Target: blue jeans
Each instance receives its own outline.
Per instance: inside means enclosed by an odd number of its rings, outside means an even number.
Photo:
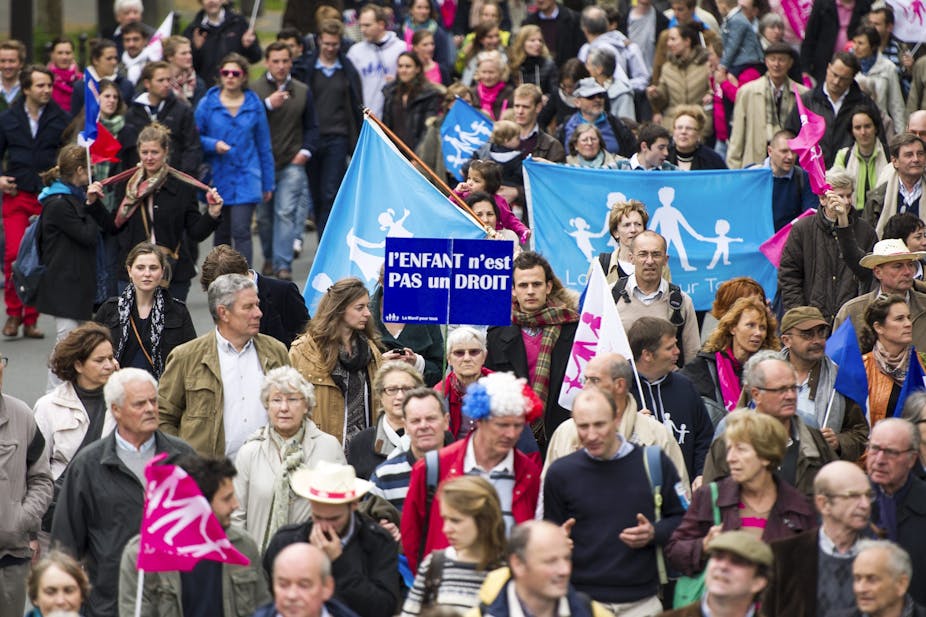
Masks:
[[[255,209],[255,204],[237,204],[233,205],[224,205],[217,229],[214,234],[214,247],[223,244],[228,244],[243,255],[249,264],[253,266],[252,257],[251,223]]]
[[[283,269],[291,270],[293,258],[293,243],[296,238],[301,237],[306,219],[312,202],[305,167],[301,165],[289,164],[276,172],[275,178],[276,186],[272,202],[263,204],[258,207],[258,230],[265,262],[271,261],[274,273]]]
[[[347,168],[347,159],[350,148],[350,141],[348,137],[343,135],[322,135],[319,141],[319,146],[309,164],[310,175],[312,182],[312,192],[315,197],[315,219],[319,240],[322,235],[332,208],[334,200]]]

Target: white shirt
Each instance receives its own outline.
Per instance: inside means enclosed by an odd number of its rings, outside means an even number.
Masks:
[[[267,414],[260,399],[260,387],[263,380],[263,372],[253,340],[249,340],[240,352],[216,330],[217,344],[223,391],[223,422],[225,437],[225,455],[234,460],[238,450],[250,435],[267,424],[268,420]]]
[[[36,137],[40,120],[45,110],[45,105],[39,108],[37,117],[34,119],[26,108],[26,114],[29,122],[31,134],[34,139]]]
[[[841,97],[835,100],[831,96],[828,91],[825,82],[823,88],[823,92],[832,106],[834,112],[834,116],[838,114],[849,90],[848,87]]]
[[[474,449],[474,438],[471,438],[467,446],[463,464],[463,473],[467,475],[479,475],[491,483],[498,494],[502,511],[506,526],[506,536],[515,524],[512,512],[513,494],[515,485],[514,464],[514,450],[510,450],[504,459],[490,470],[481,469],[476,460]]]
[[[647,306],[652,304],[661,298],[664,294],[668,292],[668,283],[665,279],[661,279],[658,289],[651,293],[647,294],[642,291],[637,284],[635,274],[631,274],[628,278],[626,288],[627,292],[633,294],[642,303]]]

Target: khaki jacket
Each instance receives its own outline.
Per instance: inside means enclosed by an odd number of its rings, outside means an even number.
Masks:
[[[737,92],[727,156],[727,164],[732,169],[738,169],[753,164],[762,164],[767,156],[767,144],[775,133],[784,127],[780,125],[768,126],[766,105],[771,87],[769,79],[764,76],[743,85]],[[795,104],[795,97],[792,89],[795,85],[801,94],[807,91],[806,87],[788,79],[784,86],[779,117],[782,124],[788,116]]]
[[[336,437],[342,445],[344,440],[345,404],[343,393],[326,370],[324,359],[313,338],[307,334],[303,334],[293,342],[289,352],[290,363],[315,387],[316,405],[311,417],[321,430]],[[371,359],[367,371],[368,384],[371,392],[374,377],[382,361],[379,349],[375,345],[370,344]],[[370,404],[375,405],[371,399]]]
[[[260,606],[272,600],[261,570],[260,553],[253,539],[237,527],[232,526],[225,530],[229,540],[235,548],[250,560],[250,565],[245,566],[222,564],[222,613],[227,616],[252,615]],[[145,572],[141,609],[141,617],[183,617],[181,576],[178,571],[165,572]],[[138,574],[136,567],[141,537],[136,535],[128,543],[123,551],[119,573],[119,590],[118,599],[119,617],[134,617]]]
[[[168,356],[160,382],[158,397],[161,430],[184,440],[201,455],[215,457],[225,455],[225,442],[223,416],[223,391],[215,328],[208,333],[175,348]],[[285,346],[274,338],[258,333],[253,340],[264,375],[271,369],[289,364]],[[261,384],[257,383],[253,386],[258,389]]]
[[[697,48],[691,57],[683,60],[670,56],[663,66],[658,82],[654,82],[657,88],[656,93],[649,97],[654,111],[664,115],[661,124],[671,132],[676,108],[681,105],[694,105],[703,108],[703,97],[710,93],[709,76],[710,72],[707,62],[707,53],[701,48]],[[702,133],[702,138],[710,135],[712,131],[713,118],[711,113],[705,111],[706,121]]]

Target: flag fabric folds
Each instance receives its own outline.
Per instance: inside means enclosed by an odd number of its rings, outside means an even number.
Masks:
[[[424,178],[400,152],[376,124],[367,118],[364,122],[356,149],[336,197],[305,286],[304,297],[310,313],[314,315],[319,301],[332,283],[349,276],[359,277],[371,290],[377,282],[384,259],[385,237],[460,238],[485,238],[485,232],[481,225],[453,203]]]
[[[93,143],[90,145],[91,163],[96,164],[103,162],[120,162],[116,155],[121,149],[121,144],[98,120],[97,125],[97,136]]]
[[[84,72],[84,110],[85,116],[84,127],[78,136],[78,144],[84,147],[89,147],[97,137],[98,132],[99,102],[98,81],[96,80],[88,67]]]
[[[797,137],[788,140],[789,147],[798,155],[801,168],[805,170],[812,190],[817,195],[821,195],[831,188],[826,182],[825,176],[826,170],[822,151],[819,144],[826,130],[826,122],[824,118],[806,108],[796,86],[793,86],[797,106],[801,124],[801,128]]]
[[[904,381],[902,385],[894,411],[893,416],[898,418],[902,416],[903,407],[907,397],[911,394],[918,391],[926,390],[926,377],[916,351],[915,347],[911,346],[909,363],[909,367]]]
[[[817,211],[814,207],[805,211],[796,217],[790,222],[784,226],[770,238],[760,245],[760,250],[775,267],[779,268],[783,250],[795,222],[807,216],[812,216]]]
[[[760,245],[774,234],[771,205],[772,193],[772,175],[770,169],[652,172],[588,169],[528,160],[523,164],[527,202],[534,231],[533,248],[546,256],[565,286],[578,292],[585,286],[590,264],[603,252],[612,252],[617,242],[609,233],[608,221],[610,209],[615,203],[634,199],[646,204],[650,217],[648,227],[666,238],[673,282],[690,295],[697,310],[710,310],[718,284],[735,276],[751,276],[762,285],[768,297],[774,297],[777,285],[777,272],[760,250]]]
[[[442,152],[447,170],[459,180],[464,180],[461,170],[463,163],[471,158],[473,153],[489,141],[493,127],[493,122],[462,99],[458,97],[446,115],[440,127]]]
[[[232,545],[214,514],[211,505],[202,494],[196,483],[181,467],[162,463],[167,458],[167,454],[161,454],[152,459],[145,467],[146,489],[137,568],[145,572],[189,571],[201,560],[206,559],[236,565],[249,565],[250,561]]]
[[[605,275],[599,262],[594,260],[580,311],[580,318],[566,370],[558,402],[564,409],[571,409],[573,401],[582,387],[581,379],[586,365],[591,358],[597,355],[614,352],[622,355],[633,365],[633,357],[626,334],[619,316]]]
[[[838,365],[834,386],[835,390],[847,398],[856,402],[863,410],[867,418],[868,392],[868,382],[855,328],[850,317],[845,320],[826,342],[826,355]]]
[[[926,42],[926,7],[922,0],[886,0],[887,4],[893,9],[894,17],[894,26],[892,34],[896,39],[909,43]],[[916,54],[916,48],[912,52]]]

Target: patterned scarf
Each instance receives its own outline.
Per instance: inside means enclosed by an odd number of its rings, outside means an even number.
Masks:
[[[176,178],[180,181],[206,192],[207,202],[212,203],[213,198],[209,187],[195,178],[170,166],[165,165],[154,174],[146,178],[144,170],[140,164],[101,181],[103,187],[128,179],[125,196],[116,213],[115,224],[118,228],[124,225],[137,209],[143,200],[150,196],[166,182],[168,175]]]
[[[161,356],[160,347],[164,326],[165,318],[167,293],[163,288],[159,287],[154,290],[154,299],[152,308],[149,318],[149,330],[150,353],[154,363],[153,370],[156,377],[160,377],[163,370],[163,361]],[[118,298],[118,312],[121,335],[115,357],[121,358],[127,341],[130,336],[134,337],[135,333],[131,326],[132,310],[136,305],[136,293],[134,285],[129,284]],[[140,347],[144,348],[144,343],[138,340]]]
[[[764,79],[766,84],[765,91],[765,99],[766,115],[765,124],[767,141],[771,141],[774,134],[782,128],[784,124],[784,118],[789,112],[789,97],[790,91],[788,87],[790,82],[785,82],[782,92],[781,98],[780,109],[776,104],[774,89],[770,79],[765,75],[759,79]]]
[[[724,406],[728,411],[732,411],[736,408],[742,392],[742,385],[737,373],[741,368],[740,364],[732,355],[732,351],[729,355],[726,351],[715,352],[715,358],[719,384]]]
[[[546,404],[548,393],[553,349],[559,337],[562,324],[578,322],[579,316],[575,310],[565,307],[549,305],[535,314],[528,314],[517,309],[513,309],[512,323],[522,328],[541,328],[543,332],[541,340],[540,348],[536,362],[534,376],[531,386],[538,398]],[[544,436],[543,423],[543,417],[532,425],[535,435]]]
[[[178,98],[191,102],[194,96],[197,83],[197,76],[196,72],[192,67],[188,70],[177,70],[172,68],[169,82],[171,89]]]
[[[289,438],[284,438],[269,426],[264,429],[267,433],[272,445],[280,455],[281,466],[275,481],[270,514],[264,536],[261,552],[265,551],[270,540],[279,528],[290,523],[289,519],[291,502],[293,495],[290,482],[291,474],[305,464],[305,456],[303,445],[307,423],[305,419],[296,434]]]
[[[345,453],[349,452],[350,440],[362,430],[368,428],[371,424],[367,386],[367,370],[370,360],[370,350],[365,338],[355,334],[351,341],[351,349],[349,354],[343,350],[339,351],[338,361],[332,371],[332,378],[343,394],[345,403],[344,427],[342,437]]]
[[[895,355],[890,356],[880,341],[876,341],[872,352],[879,369],[886,375],[892,378],[895,383],[899,385],[904,384],[909,366],[909,360],[911,355],[909,346],[905,347],[902,351]]]

